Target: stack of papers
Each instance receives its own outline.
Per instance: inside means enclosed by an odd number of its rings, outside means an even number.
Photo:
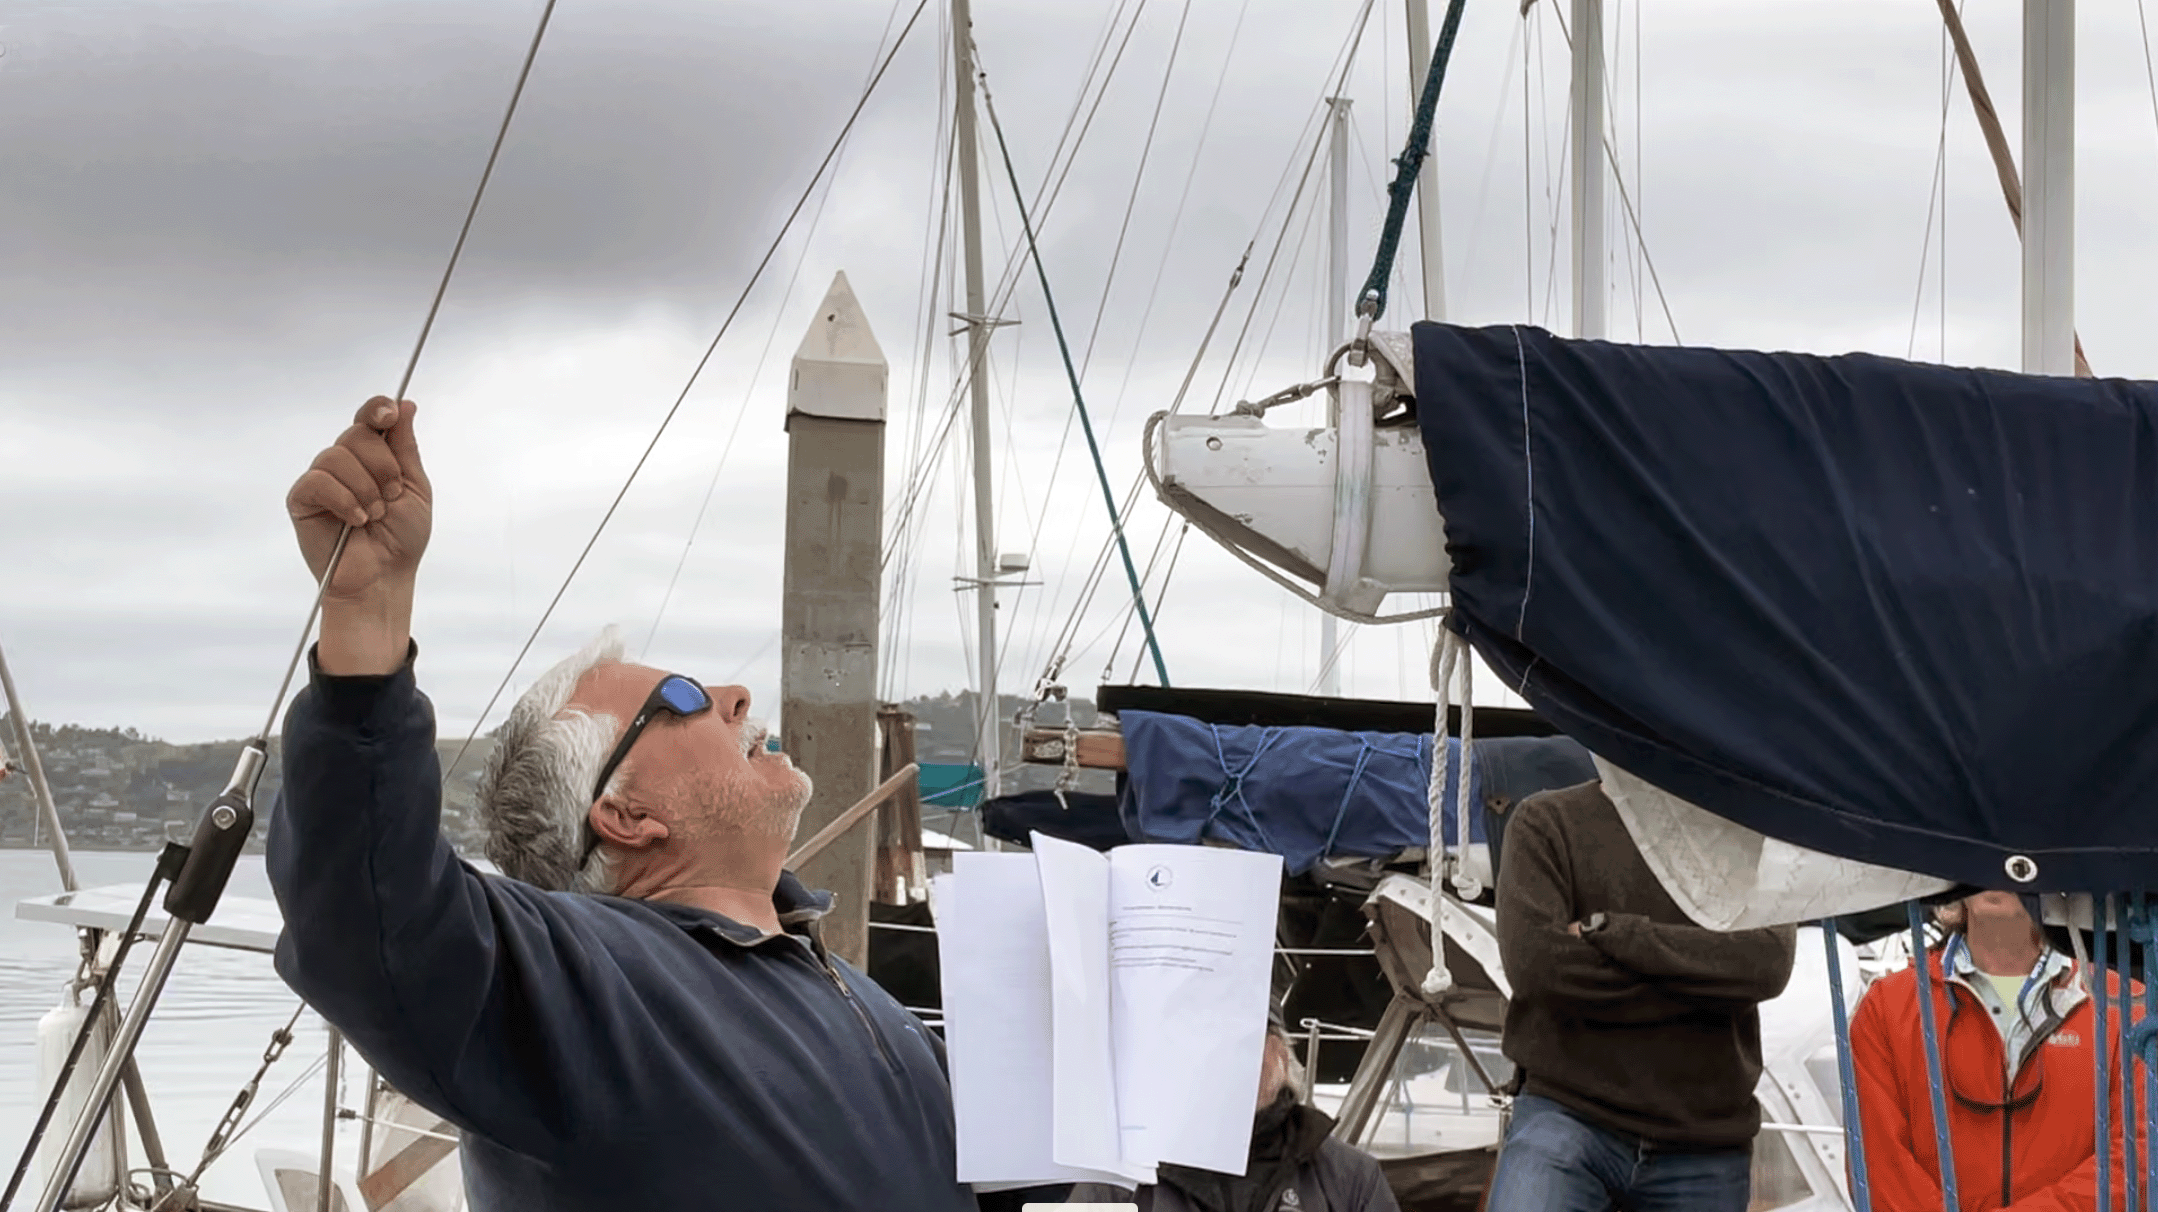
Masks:
[[[1056,1182],[1152,1183],[1163,1162],[1239,1175],[1246,1170],[1265,1030],[1282,865],[1278,856],[1195,846],[1134,845],[1103,853],[1035,833],[1032,853],[960,853],[934,889],[946,1031],[956,1119],[959,1179],[986,1188]]]

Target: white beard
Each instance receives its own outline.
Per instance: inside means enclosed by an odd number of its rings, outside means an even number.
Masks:
[[[813,790],[810,778],[789,764],[786,778],[774,784],[752,770],[728,777],[705,771],[687,775],[669,790],[668,798],[683,806],[685,822],[693,831],[713,830],[754,838],[792,839]],[[761,763],[774,759],[755,759]]]

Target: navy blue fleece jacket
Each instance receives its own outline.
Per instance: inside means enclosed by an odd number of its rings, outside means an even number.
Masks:
[[[401,1091],[460,1127],[469,1201],[476,1211],[731,1208],[797,1212],[974,1212],[974,1198],[956,1181],[952,1108],[940,1044],[895,1000],[816,942],[814,924],[830,903],[785,875],[774,897],[785,932],[771,937],[715,913],[662,903],[544,891],[467,867],[442,838],[434,717],[408,662],[388,677],[313,677],[285,720],[283,801],[270,824],[268,870],[286,921],[276,958],[279,973]]]

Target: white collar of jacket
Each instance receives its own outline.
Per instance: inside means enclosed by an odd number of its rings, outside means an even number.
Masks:
[[[2055,1020],[2063,1019],[2088,997],[2084,981],[2068,979],[2078,968],[2073,959],[2049,945],[2044,947],[2019,991],[2016,1009],[2028,1022],[2043,1022],[2048,1015],[2031,1013],[2033,998],[2039,995],[2049,999],[2045,1006]],[[1976,981],[1981,977],[1964,935],[1953,934],[1940,953],[1940,974],[1944,982],[1959,983],[1978,995]]]

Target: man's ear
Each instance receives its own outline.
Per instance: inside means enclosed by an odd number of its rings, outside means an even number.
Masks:
[[[644,808],[626,797],[610,792],[595,802],[588,812],[588,820],[597,837],[605,844],[621,850],[639,850],[658,844],[669,836],[668,827]]]

